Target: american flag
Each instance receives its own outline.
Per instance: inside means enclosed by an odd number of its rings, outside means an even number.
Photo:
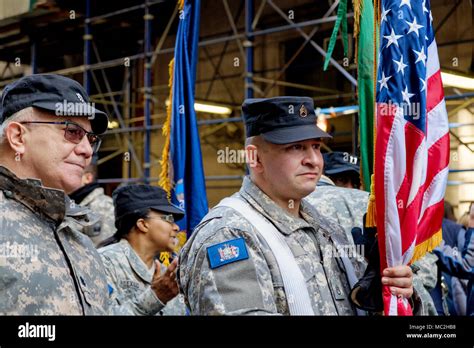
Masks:
[[[436,43],[433,28],[433,20],[428,0],[382,0],[380,11],[380,39],[376,91],[376,137],[375,160],[375,182],[377,221],[382,268],[408,264],[414,259],[429,251],[441,238],[441,227],[445,189],[447,184],[449,157],[449,133],[447,115]],[[406,301],[391,295],[388,288],[384,287],[385,314],[392,315],[412,314]]]

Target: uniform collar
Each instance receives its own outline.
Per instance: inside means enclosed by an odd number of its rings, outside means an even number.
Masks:
[[[129,263],[134,272],[146,283],[151,284],[154,272],[155,272],[155,263],[153,263],[152,268],[148,269],[146,265],[143,261],[138,255],[126,239],[122,238],[119,243],[124,247],[125,251],[125,255],[126,255]]]
[[[96,189],[100,187],[98,183],[94,181],[94,183],[87,184],[81,187],[70,194],[69,195],[70,198],[74,200],[77,204],[86,205],[88,204],[84,202],[91,196],[92,196]]]
[[[287,212],[279,206],[258,187],[251,180],[247,175],[243,181],[242,187],[238,194],[242,197],[255,209],[270,220],[281,233],[288,235],[297,230],[305,228],[313,228],[310,224],[302,218],[295,217]],[[304,212],[307,210],[305,206],[306,204],[303,200],[300,209]]]
[[[0,188],[6,197],[13,199],[26,206],[36,214],[43,216],[53,221],[57,227],[64,219],[67,207],[66,196],[63,190],[43,187],[40,180],[34,179],[20,179],[12,172],[5,167],[0,165]]]
[[[90,193],[84,197],[80,203],[81,205],[85,206],[92,202],[100,196],[104,195],[104,189],[101,187],[95,187]]]
[[[321,175],[321,177],[317,184],[317,186],[335,186],[335,183],[328,177],[324,175]]]

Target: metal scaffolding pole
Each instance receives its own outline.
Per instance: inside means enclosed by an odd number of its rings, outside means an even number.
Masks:
[[[253,61],[254,55],[253,42],[254,40],[251,34],[253,30],[252,27],[252,23],[254,15],[254,5],[253,0],[245,0],[246,2],[245,22],[246,40],[244,44],[246,51],[246,65],[245,88],[245,98],[253,98],[254,94],[253,85]]]
[[[87,94],[90,94],[90,72],[88,68],[87,68],[90,64],[90,47],[92,38],[90,24],[90,0],[86,0],[86,8],[84,28],[85,32],[83,37],[84,43],[84,65],[86,68],[83,73],[83,84]]]
[[[143,4],[134,6],[127,8],[107,13],[107,14],[96,16],[90,19],[91,22],[100,21],[106,18],[110,18],[110,17],[127,13],[133,11],[145,8],[146,6],[150,7],[157,4],[163,3],[167,0],[158,0],[156,1],[148,1],[147,4]]]
[[[349,74],[337,61],[330,57],[330,63],[344,76],[353,84],[351,85],[357,86],[357,82],[352,75]],[[301,35],[303,37],[310,42],[310,43],[322,56],[326,57],[327,53],[313,40],[309,38],[309,35],[304,32],[300,27],[295,28]],[[296,25],[293,21],[287,17],[285,13],[277,6],[273,2],[272,0],[267,0],[267,3],[271,5],[278,14],[283,18],[291,25]]]
[[[149,54],[151,51],[151,21],[154,17],[150,13],[148,4],[148,0],[145,0],[145,13],[144,17],[145,27],[144,49],[145,55],[144,62],[145,60],[144,71],[144,97],[145,129],[144,156],[144,180],[147,184],[150,177],[150,153],[151,129],[150,131],[151,124],[151,120],[150,116],[151,112],[151,100],[152,96],[151,81],[151,60]]]
[[[31,39],[31,37],[29,38],[32,40],[30,48],[31,48],[31,66],[32,74],[36,74],[37,72],[37,44],[35,39]]]

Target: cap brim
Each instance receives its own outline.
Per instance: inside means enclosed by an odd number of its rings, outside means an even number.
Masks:
[[[108,127],[108,118],[107,114],[93,107],[86,103],[84,104],[84,108],[80,108],[80,110],[87,110],[90,112],[72,113],[68,113],[67,110],[62,115],[57,112],[58,111],[55,103],[36,102],[32,106],[49,111],[53,113],[58,116],[70,117],[74,117],[78,116],[80,117],[87,116],[90,120],[92,131],[96,134],[101,134],[105,133]]]
[[[271,143],[278,144],[287,144],[305,140],[321,138],[333,138],[331,136],[319,128],[315,125],[302,125],[290,127],[281,128],[268,132],[261,134],[265,140]]]
[[[184,217],[185,213],[182,209],[179,208],[174,205],[170,204],[171,205],[158,205],[150,206],[150,209],[152,209],[160,212],[169,213],[173,215],[175,219],[175,221],[179,221],[180,220]]]
[[[338,173],[347,172],[351,171],[355,173],[360,174],[360,171],[355,168],[345,167],[339,167],[341,168],[337,168],[329,170],[326,170],[323,172],[327,175],[338,174]]]

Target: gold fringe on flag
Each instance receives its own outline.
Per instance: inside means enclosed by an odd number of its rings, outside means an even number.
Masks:
[[[160,161],[161,169],[159,180],[159,184],[167,193],[168,199],[172,198],[171,197],[171,173],[170,156],[169,152],[170,148],[170,140],[172,105],[173,75],[174,75],[174,57],[169,64],[169,85],[170,89],[169,96],[169,102],[167,106],[167,117],[162,129],[162,133],[165,138],[165,143],[163,148],[162,157]],[[170,254],[167,252],[161,252],[159,259],[164,266],[168,267],[170,263]]]
[[[169,64],[169,84],[170,89],[169,96],[169,102],[166,109],[167,113],[167,117],[162,129],[162,133],[165,138],[165,142],[162,153],[162,157],[160,161],[161,169],[159,180],[159,184],[167,193],[169,199],[171,199],[171,194],[172,184],[171,180],[172,176],[172,167],[170,164],[170,138],[171,124],[173,97],[172,93],[173,89],[174,61],[174,57]],[[181,231],[177,233],[178,244],[175,249],[175,253],[179,251],[186,241],[186,233]],[[170,263],[170,252],[161,252],[159,259],[164,266],[168,267]],[[178,0],[178,9],[183,11],[185,0]]]
[[[374,131],[373,130],[374,138],[373,145],[374,153],[373,174],[371,176],[371,181],[369,201],[367,211],[365,226],[369,228],[377,226],[376,219],[376,212],[375,191],[375,169],[376,147],[376,118],[373,123]],[[379,13],[380,7],[379,0],[374,0],[374,36],[373,34],[374,42],[373,54],[374,60],[373,74],[374,86],[374,98],[373,102],[374,106],[374,119],[376,115],[376,102],[375,98],[376,94],[377,72],[377,66],[378,38],[377,34],[379,19]]]
[[[367,211],[365,226],[366,228],[376,227],[376,210],[375,193],[375,189],[374,174],[372,174],[371,177],[371,184],[369,200]]]
[[[169,155],[170,145],[171,115],[172,109],[172,95],[173,85],[174,63],[174,57],[169,64],[169,85],[170,89],[169,96],[169,102],[167,106],[167,117],[162,129],[162,133],[165,138],[165,142],[162,153],[162,157],[160,161],[161,169],[159,180],[159,185],[166,191],[168,195],[169,200],[171,196],[171,177],[170,173],[171,167],[169,162],[170,160],[170,153]]]
[[[363,0],[353,0],[354,16],[354,23],[353,36],[355,40],[355,48],[354,59],[357,63],[358,51],[358,39],[360,31],[360,17],[362,9],[363,4]]]
[[[435,234],[425,241],[415,246],[415,249],[411,261],[410,259],[410,264],[413,263],[418,260],[426,254],[426,253],[431,251],[435,248],[441,243],[442,239],[442,229],[435,233]]]

